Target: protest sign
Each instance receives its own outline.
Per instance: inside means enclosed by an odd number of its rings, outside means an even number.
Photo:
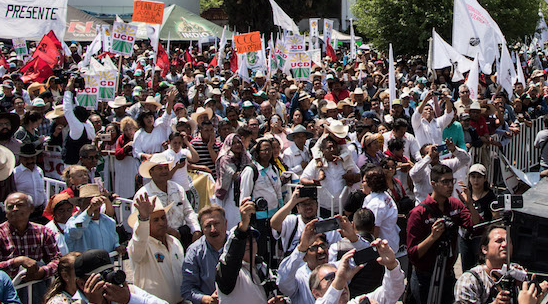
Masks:
[[[243,54],[243,53],[259,51],[262,49],[262,45],[261,41],[260,32],[256,31],[257,32],[253,32],[234,36],[234,40],[237,50],[238,54]]]
[[[134,3],[134,7],[132,21],[135,22],[140,22],[154,24],[162,24],[163,20],[163,16],[164,8],[165,4],[161,2],[145,1],[136,0]]]
[[[278,65],[276,66],[280,69],[283,70],[286,62],[288,58],[288,52],[286,46],[286,45],[283,40],[279,39],[276,42],[275,52],[275,56],[277,60]]]
[[[98,97],[100,101],[109,101],[114,100],[115,96],[116,76],[116,72],[111,70],[105,70],[97,73],[99,84],[99,95]]]
[[[27,55],[28,55],[28,51],[25,39],[23,38],[14,38],[13,40],[12,38],[13,47],[18,58],[22,58],[22,56]]]
[[[305,51],[305,41],[303,36],[299,35],[293,35],[287,37],[286,42],[288,46],[290,52],[300,52]]]
[[[112,41],[111,52],[125,56],[131,56],[133,51],[133,46],[135,42],[135,36],[137,32],[137,26],[119,22],[114,22],[113,26],[112,37]]]
[[[307,52],[298,52],[294,53],[290,53],[290,57],[289,62],[290,66],[290,70],[295,80],[305,80],[303,81],[309,80],[310,75],[311,63],[311,59]]]
[[[333,24],[333,20],[328,19],[324,19],[323,37],[325,42],[327,43],[331,43],[332,45],[332,36]]]
[[[77,95],[76,97],[78,105],[85,107],[86,109],[93,110],[97,109],[98,91],[99,83],[98,76],[94,75],[82,75],[85,81],[85,88],[82,90],[77,90]]]
[[[2,29],[0,36],[2,38],[18,38],[25,37],[25,39],[39,40],[52,29],[61,42],[65,35],[67,16],[67,0],[58,0],[54,1],[48,0],[28,0],[24,1],[18,0],[0,0],[0,22]]]

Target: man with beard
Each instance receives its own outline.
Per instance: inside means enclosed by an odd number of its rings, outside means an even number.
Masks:
[[[18,115],[14,113],[2,112],[0,114],[0,145],[1,145],[11,150],[14,154],[18,153],[22,144],[18,139],[13,138],[13,135],[20,125],[20,119]]]

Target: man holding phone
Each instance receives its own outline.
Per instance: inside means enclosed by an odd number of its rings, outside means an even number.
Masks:
[[[445,142],[448,151],[451,153],[453,157],[442,160],[439,159],[440,153],[438,147],[443,145],[430,144],[426,144],[421,147],[420,151],[422,159],[415,164],[413,168],[408,172],[415,186],[414,191],[415,197],[417,204],[425,200],[428,194],[432,193],[433,189],[430,180],[430,173],[432,167],[438,164],[442,164],[447,166],[452,169],[452,172],[456,172],[461,168],[469,164],[471,157],[466,151],[457,147],[452,140],[448,138]]]
[[[301,235],[306,224],[315,219],[322,219],[317,216],[318,205],[317,196],[317,187],[299,187],[295,189],[289,202],[279,209],[270,220],[273,236],[277,240],[281,240],[283,249],[286,255],[290,254],[299,243]],[[330,244],[335,243],[341,239],[340,234],[335,231],[329,231],[325,233],[326,238]],[[298,214],[291,214],[291,212],[296,206]]]
[[[309,288],[309,278],[312,271],[320,265],[328,263],[330,254],[328,250],[329,244],[325,234],[317,232],[318,219],[313,219],[306,224],[300,237],[300,241],[298,245],[281,263],[278,270],[278,275],[277,284],[281,292],[290,297],[292,303],[299,304],[306,304],[316,302]],[[345,237],[350,240],[353,247],[359,250],[367,248],[371,245],[355,233],[351,223],[346,217],[337,216],[340,222],[340,227],[337,231],[340,236]]]

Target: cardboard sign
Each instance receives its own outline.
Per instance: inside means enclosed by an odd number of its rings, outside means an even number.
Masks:
[[[307,52],[299,52],[295,53],[290,53],[289,66],[290,64],[290,70],[295,80],[305,80],[303,81],[309,80],[311,67],[311,59]]]
[[[292,35],[294,36],[289,36],[286,41],[287,46],[288,45],[290,53],[291,52],[301,52],[306,50],[305,47],[305,40],[303,36],[299,35]]]
[[[25,39],[23,38],[13,38],[12,41],[14,50],[18,57],[18,58],[22,58],[22,56],[27,55],[28,55],[28,51]]]
[[[114,22],[113,26],[111,52],[121,55],[126,56],[132,56],[133,48],[136,39],[135,38],[137,31],[137,26],[124,23],[120,22]]]
[[[156,2],[135,0],[134,3],[134,7],[132,21],[136,22],[140,22],[154,24],[162,24],[163,20],[163,16],[164,8],[165,4],[161,2]]]
[[[276,42],[275,53],[275,57],[277,61],[278,65],[277,66],[278,68],[283,70],[285,65],[285,63],[288,58],[288,51],[285,43],[281,39]]]
[[[98,77],[94,75],[82,75],[85,81],[85,88],[82,90],[77,90],[77,95],[76,100],[77,98],[78,105],[82,106],[89,110],[93,110],[97,109],[98,91],[99,84]]]
[[[241,54],[251,52],[260,51],[262,48],[262,44],[259,30],[255,32],[253,32],[234,36],[234,40],[238,53]]]
[[[116,78],[116,72],[112,71],[98,71],[99,89],[99,101],[109,101],[114,100],[115,96],[115,92]]]

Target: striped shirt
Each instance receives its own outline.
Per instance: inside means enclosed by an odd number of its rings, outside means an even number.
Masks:
[[[211,157],[208,150],[208,146],[207,142],[203,142],[201,137],[197,137],[191,140],[191,145],[195,148],[200,160],[195,164],[200,165],[204,165],[208,167],[212,172],[213,177],[216,179],[215,161]],[[222,144],[217,138],[213,146],[214,152],[218,153],[222,145]]]

